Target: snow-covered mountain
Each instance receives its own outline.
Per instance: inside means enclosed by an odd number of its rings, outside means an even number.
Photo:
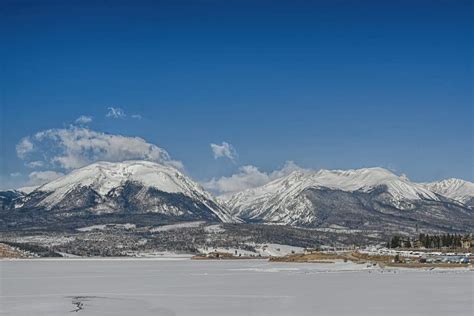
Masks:
[[[29,186],[21,187],[15,190],[21,192],[23,194],[28,194],[35,190],[40,186],[38,185],[34,185],[36,186]]]
[[[467,204],[474,199],[474,183],[459,179],[452,178],[430,183],[423,183],[422,185],[429,190],[436,193],[452,199],[458,201],[458,202]]]
[[[9,190],[5,191],[0,191],[0,210],[8,210],[15,207],[15,201],[16,201],[25,195],[24,193],[18,190]]]
[[[50,209],[58,204],[72,191],[81,187],[86,187],[92,189],[102,197],[106,196],[110,193],[117,195],[117,190],[128,182],[139,184],[145,189],[153,188],[159,191],[174,194],[178,193],[202,202],[210,201],[214,202],[212,196],[208,193],[199,185],[188,178],[176,169],[171,167],[148,161],[129,161],[120,163],[102,162],[98,162],[76,170],[65,176],[59,178],[39,187],[33,191],[51,192],[38,204]],[[225,221],[230,219],[228,215],[220,210],[211,208],[209,209],[220,218]]]
[[[430,190],[423,185],[411,182],[404,176],[400,177],[383,168],[366,168],[354,170],[344,170],[296,171],[287,176],[273,181],[261,187],[245,190],[225,199],[225,203],[234,215],[246,221],[301,226],[318,226],[337,225],[354,228],[375,227],[380,227],[384,224],[393,225],[416,225],[415,220],[420,224],[450,226],[455,218],[454,213],[461,216],[461,223],[465,218],[472,222],[472,213],[462,207],[457,207],[450,204],[450,200]]]
[[[296,171],[285,177],[273,181],[263,186],[237,193],[229,198],[226,202],[237,216],[247,216],[252,209],[259,209],[262,203],[266,206],[270,206],[268,202],[273,200],[272,207],[277,207],[283,204],[287,201],[292,201],[296,197],[304,190],[310,188],[323,188],[351,192],[358,191],[365,192],[369,192],[380,186],[384,185],[391,198],[394,203],[399,204],[404,201],[414,200],[422,198],[433,200],[440,200],[436,194],[420,185],[412,183],[405,177],[400,177],[383,168],[365,168],[354,170],[321,170],[316,172],[310,171]],[[252,212],[252,216],[259,213]]]
[[[27,229],[42,227],[72,228],[105,223],[132,223],[145,226],[180,221],[203,220],[213,222],[232,222],[239,221],[318,228],[335,227],[368,230],[414,231],[418,228],[448,231],[471,231],[474,224],[473,191],[473,183],[454,179],[426,184],[413,183],[405,176],[399,176],[383,168],[369,168],[350,170],[297,171],[259,187],[243,191],[217,200],[200,186],[173,167],[146,161],[127,161],[115,163],[100,162],[84,167],[36,188],[0,192],[0,226]]]
[[[114,163],[108,162],[98,162],[76,170],[64,176],[38,187],[29,193],[22,196],[16,203],[17,207],[10,214],[24,214],[29,212],[35,215],[44,215],[51,219],[82,218],[90,218],[94,216],[116,216],[129,217],[133,214],[157,218],[164,221],[169,220],[202,220],[233,223],[234,219],[226,209],[216,202],[214,198],[199,185],[187,177],[175,168],[152,162],[144,161],[127,161]]]

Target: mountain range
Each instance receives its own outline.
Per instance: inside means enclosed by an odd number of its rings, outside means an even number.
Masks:
[[[172,167],[148,161],[128,161],[115,163],[98,162],[76,170],[64,176],[38,187],[0,192],[0,230],[22,230],[47,228],[52,229],[67,229],[102,223],[114,222],[135,223],[139,225],[159,224],[180,221],[202,220],[210,222],[236,223],[240,222],[285,225],[310,228],[337,227],[341,229],[384,230],[413,232],[417,229],[462,232],[471,232],[474,225],[474,184],[460,179],[451,179],[430,183],[414,183],[405,176],[398,176],[384,168],[369,168],[350,170],[297,171],[259,187],[250,189],[217,199],[180,171]]]
[[[368,229],[415,230],[419,228],[446,230],[470,230],[473,226],[473,209],[466,202],[471,201],[474,194],[474,190],[466,190],[471,183],[449,187],[442,185],[443,191],[438,191],[439,186],[435,183],[427,184],[412,183],[406,176],[398,176],[383,168],[365,168],[353,170],[296,171],[287,176],[275,180],[263,186],[243,191],[231,196],[225,197],[222,202],[229,208],[234,215],[247,222],[262,223],[308,227],[325,227],[334,226],[355,229]]]

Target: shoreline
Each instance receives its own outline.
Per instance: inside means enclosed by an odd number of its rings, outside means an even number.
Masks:
[[[92,257],[70,258],[0,258],[0,264],[5,263],[12,263],[23,262],[27,263],[42,262],[66,262],[70,263],[75,262],[133,262],[160,261],[164,262],[169,261],[208,262],[224,262],[228,263],[235,262],[247,262],[264,263],[277,266],[282,264],[287,265],[294,265],[296,269],[299,266],[306,265],[315,267],[320,266],[326,268],[328,273],[341,272],[380,272],[405,271],[436,272],[444,271],[459,272],[474,272],[472,265],[466,266],[448,266],[444,265],[432,266],[434,265],[426,266],[392,265],[389,264],[366,267],[360,267],[365,264],[351,261],[346,262],[342,261],[321,261],[317,262],[303,261],[275,261],[268,258],[246,258],[232,259],[228,258],[224,259],[194,259],[189,255],[187,256],[147,257],[149,258],[139,257]],[[347,269],[338,269],[341,264],[348,265]],[[350,269],[350,265],[359,268]]]

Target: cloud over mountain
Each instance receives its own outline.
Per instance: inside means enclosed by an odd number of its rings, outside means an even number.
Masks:
[[[47,171],[35,171],[30,173],[29,176],[29,180],[28,184],[31,185],[40,185],[49,182],[58,178],[64,175],[63,173],[49,170]]]
[[[278,169],[268,173],[259,170],[257,167],[250,165],[240,167],[237,173],[227,177],[215,178],[203,184],[205,188],[215,191],[221,194],[233,193],[260,186],[265,184],[273,180],[287,175],[296,170],[302,170],[302,168],[297,165],[292,161],[287,161],[281,169]]]
[[[16,145],[17,156],[27,163],[42,161],[46,167],[53,168],[60,168],[64,170],[72,170],[89,164],[96,161],[109,161],[114,162],[137,159],[152,161],[170,165],[182,169],[182,163],[171,159],[167,151],[154,144],[149,143],[142,138],[138,137],[131,137],[114,134],[109,134],[93,130],[83,127],[72,126],[68,128],[44,130],[30,136],[25,137]]]

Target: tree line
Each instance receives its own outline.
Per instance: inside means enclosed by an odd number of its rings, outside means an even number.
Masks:
[[[417,245],[427,248],[440,248],[444,247],[451,248],[458,248],[462,247],[462,240],[470,236],[464,236],[460,234],[443,234],[439,235],[419,234],[418,239],[413,241],[408,237],[393,236],[387,244],[387,248],[410,248]]]

